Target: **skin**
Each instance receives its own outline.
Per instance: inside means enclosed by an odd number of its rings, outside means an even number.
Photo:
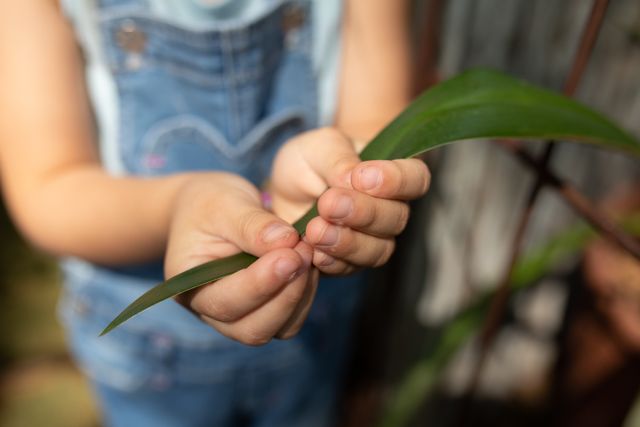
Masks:
[[[8,208],[18,227],[33,244],[58,256],[75,256],[105,265],[135,264],[165,256],[165,273],[169,277],[201,263],[243,250],[261,257],[254,265],[215,283],[183,295],[177,300],[224,335],[250,345],[262,345],[274,337],[289,338],[298,332],[311,307],[319,273],[345,274],[361,267],[382,265],[393,252],[394,238],[404,227],[409,213],[405,201],[421,196],[428,189],[428,169],[418,160],[360,162],[356,154],[363,144],[406,105],[409,99],[410,76],[405,1],[368,0],[346,2],[341,83],[335,127],[306,133],[288,142],[277,156],[271,183],[274,201],[274,213],[262,209],[258,190],[239,176],[215,172],[178,174],[159,178],[115,177],[105,172],[99,161],[92,117],[84,82],[83,65],[71,27],[61,15],[57,3],[49,0],[22,0],[0,4],[0,180]],[[319,196],[320,216],[309,223],[304,240],[300,240],[290,223]]]

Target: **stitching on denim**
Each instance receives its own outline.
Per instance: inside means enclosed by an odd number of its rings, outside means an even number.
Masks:
[[[208,87],[216,87],[229,82],[228,75],[226,78],[224,72],[208,72],[200,67],[193,67],[191,68],[187,65],[182,65],[168,58],[160,58],[153,54],[147,54],[142,56],[143,61],[140,68],[133,70],[126,67],[126,54],[118,52],[112,70],[116,71],[123,74],[140,72],[138,71],[154,67],[165,70],[178,77],[182,77],[200,85]],[[233,83],[239,85],[254,82],[262,77],[268,70],[272,70],[277,63],[278,55],[268,55],[265,62],[257,62],[249,67],[243,67],[233,75]]]
[[[204,137],[206,141],[210,142],[210,146],[214,147],[226,155],[233,156],[232,148],[222,133],[205,120],[194,115],[187,114],[183,114],[162,121],[151,127],[142,139],[142,145],[144,156],[160,151],[164,151],[170,145],[176,142],[172,139],[163,143],[160,142],[165,135],[178,131],[191,130],[199,132]]]
[[[187,67],[178,65],[169,61],[159,61],[148,57],[144,64],[148,67],[156,67],[159,69],[168,71],[172,75],[186,79],[201,86],[208,87],[217,87],[224,84],[225,80],[223,75],[207,75],[206,73],[197,71]]]
[[[149,154],[165,151],[167,147],[179,139],[170,138],[165,142],[160,140],[167,134],[189,130],[199,132],[209,144],[207,146],[212,147],[231,160],[236,160],[258,150],[268,141],[265,137],[282,126],[294,123],[298,120],[303,120],[304,112],[297,108],[289,108],[260,122],[243,138],[235,145],[231,144],[221,132],[204,119],[194,115],[180,115],[164,120],[150,128],[148,132],[142,137],[142,148],[144,155],[140,161]],[[154,170],[142,164],[141,168],[148,172]]]
[[[267,141],[264,137],[288,123],[293,123],[298,120],[304,121],[304,112],[298,106],[287,108],[272,116],[260,122],[250,130],[248,134],[243,137],[236,146],[243,151],[249,151],[249,147],[257,149],[264,145]]]

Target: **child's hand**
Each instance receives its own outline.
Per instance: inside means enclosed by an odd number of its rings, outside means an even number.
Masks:
[[[242,251],[261,257],[249,267],[218,281],[182,295],[177,300],[224,335],[249,345],[262,345],[274,337],[289,338],[297,333],[308,313],[314,296],[317,283],[317,270],[310,268],[312,253],[310,246],[300,240],[296,232],[289,224],[262,208],[259,193],[251,184],[237,176],[219,173],[197,175],[182,188],[174,203],[175,207],[170,229],[165,265],[166,276],[170,277],[199,264]]]
[[[429,170],[422,161],[415,159],[361,162],[353,144],[342,132],[328,128],[305,133],[285,144],[276,157],[271,184],[274,212],[289,221],[297,220],[318,196],[319,217],[315,218],[307,225],[305,240],[314,247],[313,264],[326,274],[347,274],[359,267],[380,266],[388,260],[395,247],[395,237],[405,228],[409,214],[409,209],[406,201],[418,198],[426,193],[430,180]]]

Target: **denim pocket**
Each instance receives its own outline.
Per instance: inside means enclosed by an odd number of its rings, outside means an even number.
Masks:
[[[300,132],[304,125],[304,118],[300,111],[293,109],[283,111],[259,122],[242,138],[235,144],[231,143],[220,131],[205,120],[195,115],[178,115],[160,121],[151,127],[144,135],[141,144],[142,155],[139,167],[140,172],[147,176],[159,175],[186,170],[219,170],[241,174],[257,184],[268,175],[271,162],[277,149],[284,141]]]

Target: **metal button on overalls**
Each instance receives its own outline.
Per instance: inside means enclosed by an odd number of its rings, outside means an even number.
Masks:
[[[134,22],[130,20],[126,20],[122,24],[116,34],[116,40],[118,44],[123,50],[129,54],[126,60],[126,67],[131,70],[139,69],[142,64],[142,60],[141,55],[144,51],[147,43],[147,37],[145,33],[139,29]]]
[[[306,18],[304,9],[296,4],[294,4],[287,7],[284,11],[282,19],[282,25],[285,35],[285,40],[287,47],[291,48],[297,44],[298,40],[298,30],[304,25]]]
[[[145,48],[147,40],[146,34],[139,30],[134,21],[128,20],[123,22],[116,35],[116,40],[119,46],[126,51],[132,53],[142,53]]]
[[[291,5],[285,9],[283,16],[283,29],[287,32],[294,29],[300,28],[304,24],[305,20],[305,13],[303,9],[298,5]]]

